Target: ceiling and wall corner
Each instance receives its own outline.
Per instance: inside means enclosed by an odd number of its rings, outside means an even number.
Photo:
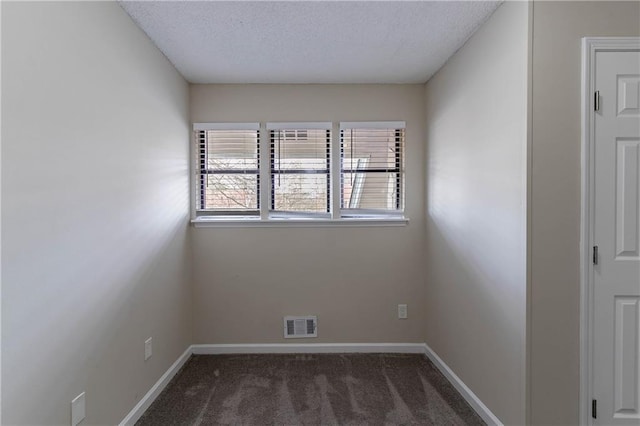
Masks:
[[[411,220],[404,227],[287,228],[199,228],[192,231],[194,282],[194,343],[286,343],[282,331],[282,317],[286,315],[318,315],[319,333],[312,343],[424,342],[425,313],[421,303],[424,299],[423,205],[424,195],[424,85],[219,85],[191,85],[190,89],[190,118],[192,122],[202,122],[213,117],[221,122],[260,121],[354,121],[381,120],[399,117],[406,121],[405,193],[406,201],[405,213]],[[410,302],[409,319],[397,320],[397,304]]]
[[[2,424],[20,425],[71,424],[71,400],[86,391],[86,418],[81,424],[117,425],[192,341],[192,330],[188,212],[188,165],[189,153],[188,84],[115,2],[2,2],[2,213],[0,222],[2,226]],[[153,336],[153,357],[144,361],[144,341]]]
[[[322,114],[348,114],[360,118],[359,114],[372,116],[376,119],[388,118],[389,113],[412,116],[408,120],[410,134],[415,135],[411,140],[424,141],[424,106],[422,92],[414,87],[398,85],[402,83],[423,83],[447,61],[488,18],[501,2],[380,2],[363,4],[358,2],[332,3],[311,2],[267,3],[227,2],[223,3],[151,2],[122,2],[122,6],[144,30],[168,58],[190,82],[245,83],[312,83],[397,83],[392,87],[345,86],[341,87],[298,87],[291,85],[284,87],[263,86],[258,89],[291,100],[288,109],[271,108],[270,114],[287,114],[291,116],[313,113]],[[243,84],[239,87],[216,85],[209,87],[191,86],[192,102],[199,102],[198,109],[192,106],[191,117],[188,116],[186,85],[146,40],[141,40],[139,32],[134,31],[115,5],[107,3],[67,3],[68,12],[57,11],[50,17],[35,9],[36,19],[32,13],[20,13],[21,22],[43,23],[29,34],[16,21],[12,27],[15,32],[24,36],[25,40],[14,38],[12,53],[33,51],[33,47],[22,48],[28,44],[37,44],[46,37],[56,42],[63,34],[68,43],[57,43],[53,51],[46,52],[41,59],[57,65],[37,68],[30,67],[27,77],[41,73],[44,77],[40,79],[32,78],[35,83],[29,90],[40,96],[48,95],[48,99],[63,99],[69,96],[50,96],[48,91],[64,91],[64,87],[81,87],[85,84],[100,90],[101,96],[94,99],[103,109],[115,105],[112,110],[121,112],[125,115],[113,126],[109,126],[100,136],[105,137],[113,132],[123,132],[128,138],[114,137],[113,140],[137,139],[122,149],[138,149],[145,153],[158,148],[158,141],[168,135],[187,135],[186,123],[197,114],[214,112],[217,117],[234,117],[238,114],[246,114],[247,109],[243,106],[241,111],[237,110],[243,99],[252,99],[255,95],[255,88]],[[109,320],[110,316],[105,313],[106,321],[102,321],[103,327],[127,329],[126,333],[113,334],[127,341],[121,344],[120,340],[95,344],[96,359],[101,361],[88,373],[94,396],[100,391],[103,398],[108,393],[119,397],[110,399],[111,403],[101,406],[98,415],[88,420],[109,422],[117,416],[157,374],[162,369],[155,363],[153,374],[146,372],[143,378],[132,374],[125,379],[134,381],[135,386],[123,386],[116,382],[125,376],[103,378],[111,372],[114,365],[125,371],[134,371],[136,364],[128,361],[130,353],[137,355],[135,344],[153,321],[161,314],[161,321],[172,321],[162,309],[155,309],[152,315],[141,315],[160,305],[151,297],[163,297],[162,303],[168,304],[177,299],[173,296],[178,295],[181,301],[180,306],[173,314],[181,320],[163,328],[166,341],[171,340],[170,347],[163,351],[158,346],[155,361],[161,360],[166,364],[172,353],[176,353],[191,336],[188,332],[189,326],[193,321],[188,310],[190,295],[174,284],[182,280],[191,281],[184,267],[191,257],[190,242],[185,242],[184,229],[180,228],[170,251],[170,256],[175,262],[164,263],[161,259],[151,263],[158,266],[152,274],[145,275],[144,288],[136,289],[135,298],[116,306],[128,311],[141,306],[140,313],[114,321]],[[355,260],[367,265],[369,254],[359,249],[362,241],[373,243],[381,241],[397,245],[404,255],[400,257],[404,263],[394,262],[381,250],[380,258],[387,261],[377,266],[381,271],[386,266],[386,272],[377,276],[368,270],[365,279],[354,275],[354,281],[363,286],[362,294],[367,294],[369,309],[376,314],[385,311],[389,297],[379,297],[371,304],[370,283],[376,282],[381,294],[388,291],[391,296],[412,300],[422,299],[422,283],[413,278],[419,277],[423,262],[419,251],[423,249],[419,233],[410,234],[410,226],[399,234],[387,239],[388,230],[364,233],[357,229],[349,233],[354,238],[346,239],[336,233],[320,233],[307,230],[300,232],[287,231],[284,242],[292,241],[292,246],[303,240],[302,248],[308,247],[307,240],[295,238],[302,234],[307,234],[324,246],[321,251],[333,249],[332,256],[336,257],[335,245],[340,245],[343,252],[356,253]],[[224,246],[225,235],[239,247],[255,243],[255,236],[243,231],[232,236],[232,231],[225,230],[214,237],[210,231],[198,233],[192,246],[201,253],[219,257],[228,247]],[[66,419],[67,412],[60,409],[66,401],[49,401],[35,413],[30,412],[26,401],[20,400],[20,406],[8,404],[13,418],[36,420],[51,417],[51,412],[59,419]],[[415,213],[413,222],[415,229],[423,229],[424,218],[419,217],[420,207],[424,205],[418,191],[423,192],[424,170],[418,170],[422,160],[422,145],[416,144],[410,147],[414,155],[410,160],[415,164],[412,180],[416,198],[411,208]],[[153,121],[161,117],[154,108],[164,108],[161,121],[156,128],[158,140],[143,147],[143,142],[151,140],[136,136],[132,128],[138,128],[131,120],[139,115],[128,113],[137,108],[147,111],[141,118],[146,118],[146,113],[154,114]],[[59,121],[64,125],[64,119],[82,117],[93,112],[92,108],[79,108],[85,104],[77,102],[68,111],[64,108],[42,116],[47,120],[55,120],[62,115]],[[351,312],[353,303],[336,302],[332,295],[338,292],[319,292],[326,300],[321,300],[328,313],[335,316],[335,311]],[[420,325],[402,329],[394,324],[389,327],[389,334],[407,340],[421,338]],[[264,276],[249,276],[245,285],[230,287],[238,277],[228,268],[230,292],[235,292],[234,297]],[[88,62],[73,47],[74,43],[94,47],[95,56],[102,56],[95,62]],[[99,31],[94,38],[78,39],[72,33],[75,27],[79,25]],[[203,331],[195,336],[205,339],[229,338],[223,334],[224,330],[213,329]],[[204,62],[202,53],[184,52],[182,42],[191,43],[201,52],[206,52],[213,60]],[[113,280],[113,282],[101,282],[103,289],[113,292],[116,284],[121,286],[126,295],[126,280]],[[59,76],[74,80],[69,86],[60,86],[59,82],[64,80],[51,75],[59,67],[67,67],[73,71],[59,72]],[[295,103],[308,98],[325,100],[309,108],[295,108]],[[73,383],[67,383],[69,389],[75,389],[85,381],[85,370],[73,376]],[[186,159],[184,145],[171,143],[171,155]],[[92,84],[82,70],[91,63],[103,64],[96,68]],[[45,36],[43,32],[61,20],[73,17],[73,26],[57,25]],[[113,182],[95,180],[91,190],[103,188],[110,189]],[[14,142],[13,156],[26,153],[29,147]],[[54,357],[65,365],[57,371],[67,371],[73,368],[67,357]],[[333,330],[333,334],[350,340],[354,339],[336,325]],[[186,185],[184,173],[172,180],[176,187]],[[27,109],[12,113],[22,113],[26,118],[33,108],[42,108],[33,102]],[[197,65],[199,61],[204,63],[202,70],[187,71],[186,66]],[[113,63],[124,68],[123,74],[109,72]],[[423,313],[416,313],[414,321],[406,324],[424,323]],[[205,95],[210,90],[219,96],[197,98],[193,93],[197,92]],[[68,159],[64,158],[57,165],[62,177]],[[158,291],[158,282],[165,282],[155,275],[162,275],[169,282],[162,286],[166,291]],[[231,107],[220,104],[219,99],[237,100]],[[216,296],[211,288],[202,286],[203,294]],[[209,265],[203,264],[207,259],[203,257],[201,267],[205,272],[202,277],[207,276]],[[178,279],[166,278],[167,274],[163,273],[168,267]],[[387,282],[401,280],[401,285],[390,289]],[[104,222],[103,227],[110,230],[117,229],[112,222]],[[267,240],[269,230],[261,230],[258,237]],[[330,100],[341,99],[340,108],[334,108]],[[305,271],[295,270],[290,275],[304,277]],[[194,317],[205,325],[208,317],[204,315]],[[136,183],[137,176],[125,175],[120,176]],[[105,219],[109,221],[121,220],[118,215],[114,214]],[[27,295],[21,289],[20,298],[33,297],[33,292]],[[128,193],[121,190],[113,193],[119,195],[119,200]],[[42,233],[38,237],[38,247],[43,248],[43,243]],[[73,251],[60,250],[56,255],[62,256]],[[36,231],[46,224],[35,221]],[[96,144],[90,146],[80,145],[84,149],[96,149]],[[109,49],[110,55],[105,55],[96,45],[103,49]],[[204,13],[208,9],[215,11],[213,17]],[[56,202],[53,206],[60,210],[64,204]],[[353,265],[343,265],[344,270],[349,272]],[[126,109],[122,107],[122,99],[128,100]],[[80,222],[75,222],[73,228],[78,232]],[[104,382],[110,384],[108,392],[104,391]],[[108,61],[110,57],[117,58],[123,54],[125,58]],[[82,334],[91,330],[83,324]],[[154,27],[159,32],[155,39],[152,33]],[[167,81],[157,81],[158,76],[165,76]],[[118,102],[104,102],[119,96]],[[175,217],[184,217],[183,213],[175,211]],[[179,102],[170,102],[171,97],[180,98]],[[255,109],[261,106],[256,102],[250,102]],[[93,345],[92,337],[82,338]],[[155,165],[163,164],[165,168],[172,166],[159,161]],[[143,23],[143,18],[149,20],[147,29]],[[106,35],[117,36],[116,43]],[[264,261],[263,257],[256,255],[256,261]],[[284,287],[280,282],[267,284]],[[88,119],[83,121],[83,125],[94,122]],[[40,8],[32,4],[23,8]],[[52,376],[53,372],[46,368],[46,374]],[[45,192],[50,198],[57,193]],[[34,272],[23,267],[25,274]],[[196,40],[198,34],[205,34],[203,38]],[[75,126],[64,126],[66,132]],[[69,103],[76,98],[72,97],[64,101]],[[121,351],[120,347],[127,347],[128,352]],[[17,362],[19,356],[13,356],[12,361]],[[16,69],[13,74],[24,76]],[[53,55],[57,48],[62,54]],[[11,300],[15,308],[16,297]],[[46,281],[33,280],[34,284]],[[154,77],[145,79],[147,73]],[[132,317],[135,327],[130,327]],[[273,105],[267,105],[260,113]],[[370,244],[380,248],[382,244]],[[106,304],[103,298],[102,302],[103,310]],[[107,345],[111,351],[102,349]],[[82,59],[77,67],[72,66]],[[44,85],[46,90],[37,90]],[[43,268],[34,268],[37,273]],[[202,27],[206,27],[206,32],[202,33]],[[47,131],[58,129],[53,126]],[[102,216],[85,215],[93,218]],[[14,87],[13,96],[18,93]],[[210,105],[207,99],[214,99]],[[379,336],[370,333],[371,338]],[[48,386],[54,386],[52,379]],[[18,95],[11,99],[21,99]],[[112,203],[117,207],[123,204]],[[158,342],[164,339],[153,338]],[[13,209],[19,204],[13,203]],[[163,220],[171,219],[167,215]],[[189,37],[194,37],[193,44]],[[94,286],[92,295],[96,294]],[[137,101],[143,104],[140,108]]]
[[[333,2],[281,2],[241,1],[235,2],[119,1],[123,8],[190,83],[314,83],[319,84],[360,83],[425,83],[466,41],[491,15],[502,2],[497,1]]]
[[[526,178],[528,51],[529,10],[526,2],[509,2],[500,7],[487,22],[447,63],[427,84],[425,90],[426,111],[425,156],[427,207],[425,214],[426,270],[425,341],[504,424],[525,424],[526,306]]]
[[[530,424],[579,424],[580,364],[580,249],[581,161],[581,48],[581,38],[588,36],[640,36],[640,2],[634,1],[569,1],[558,2],[536,1],[533,8],[532,129],[530,216],[531,225],[530,340]]]

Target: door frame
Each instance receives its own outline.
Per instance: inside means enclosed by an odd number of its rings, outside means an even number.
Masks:
[[[640,37],[583,37],[582,42],[582,85],[581,126],[582,130],[581,141],[582,156],[581,173],[581,198],[580,257],[580,417],[580,425],[592,425],[591,408],[591,401],[593,397],[592,373],[593,369],[593,274],[592,253],[594,224],[593,220],[594,202],[594,140],[595,136],[592,115],[594,108],[595,78],[595,60],[597,52],[617,52],[640,51]]]

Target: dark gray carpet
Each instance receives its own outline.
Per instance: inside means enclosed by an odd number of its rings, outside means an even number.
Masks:
[[[424,355],[382,354],[303,354],[263,355],[199,355],[191,357],[181,370],[138,422],[137,425],[483,425],[484,423],[429,360]]]

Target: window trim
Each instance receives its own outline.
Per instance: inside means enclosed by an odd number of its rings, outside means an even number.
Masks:
[[[269,167],[270,191],[270,196],[269,217],[296,217],[301,216],[313,218],[322,218],[331,217],[332,177],[331,169],[332,159],[332,135],[331,128],[323,126],[328,123],[316,123],[320,125],[314,128],[312,122],[311,126],[300,128],[300,123],[295,127],[286,127],[269,129],[269,156],[270,160]],[[326,155],[325,160],[327,166],[323,169],[276,169],[275,164],[275,156],[276,132],[285,132],[285,143],[286,141],[286,131],[293,131],[297,132],[303,130],[325,130],[325,149]],[[326,175],[327,179],[326,186],[326,209],[322,212],[276,210],[275,205],[276,199],[275,180],[278,175],[303,175],[307,174],[320,175]],[[278,139],[278,145],[282,141]],[[296,124],[294,123],[283,123],[286,124]]]
[[[260,123],[193,123],[193,131],[195,156],[193,154],[192,173],[193,178],[198,180],[192,184],[194,199],[190,201],[192,221],[207,216],[223,216],[252,217],[261,214],[261,174],[260,135]],[[206,148],[202,150],[203,139],[201,135],[205,135],[203,144],[207,145],[206,131],[256,131],[256,169],[229,169],[217,172],[207,167],[200,167],[207,158]],[[218,209],[207,209],[203,207],[206,200],[202,190],[206,185],[206,177],[217,174],[240,174],[256,176],[256,208],[230,210]]]
[[[222,130],[260,130],[260,123],[255,122],[237,123],[217,123],[193,123],[193,131]]]
[[[270,218],[264,221],[257,216],[250,216],[240,219],[233,217],[211,216],[202,216],[198,218],[190,221],[196,228],[224,228],[247,227],[346,227],[400,227],[409,225],[410,219],[406,217],[399,218],[381,217],[352,218],[344,217],[340,219],[318,218]]]
[[[340,187],[342,152],[341,133],[343,129],[356,128],[387,129],[405,129],[404,140],[405,147],[401,152],[403,163],[406,156],[406,121],[378,121],[344,122],[265,122],[231,123],[193,123],[192,137],[196,140],[192,147],[195,151],[192,156],[192,197],[190,201],[191,221],[194,227],[347,227],[407,226],[410,220],[405,215],[405,206],[400,210],[343,209],[340,202],[341,191],[336,192],[336,187]],[[209,212],[196,209],[199,195],[198,188],[194,180],[198,178],[198,142],[197,138],[199,130],[256,130],[258,134],[258,178],[260,182],[258,189],[258,210],[249,212]],[[272,131],[288,129],[325,129],[329,135],[327,145],[329,150],[328,177],[328,212],[319,214],[282,211],[272,211],[271,206],[273,200],[271,182],[273,177],[271,159]],[[404,181],[401,196],[404,200]],[[405,171],[402,167],[400,172],[404,175]],[[265,194],[269,201],[265,203]]]
[[[372,124],[369,122],[351,122],[349,123],[341,123],[340,130],[340,172],[341,194],[344,194],[344,179],[343,174],[374,173],[391,173],[395,174],[395,209],[388,210],[380,209],[369,209],[384,215],[395,214],[404,212],[404,169],[403,165],[404,161],[402,141],[406,127],[403,122],[376,122]],[[377,167],[369,168],[367,167],[362,169],[358,166],[348,168],[344,167],[344,132],[350,130],[363,130],[367,129],[393,130],[394,136],[394,152],[395,156],[394,167],[390,167],[383,168]],[[363,209],[344,207],[343,205],[345,200],[341,197],[340,212],[342,217],[359,216],[358,211]],[[385,124],[394,125],[394,127],[388,127],[380,125]]]

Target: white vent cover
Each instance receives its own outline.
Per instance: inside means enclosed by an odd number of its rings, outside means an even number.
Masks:
[[[284,338],[300,338],[317,337],[317,316],[286,316],[284,319]]]

